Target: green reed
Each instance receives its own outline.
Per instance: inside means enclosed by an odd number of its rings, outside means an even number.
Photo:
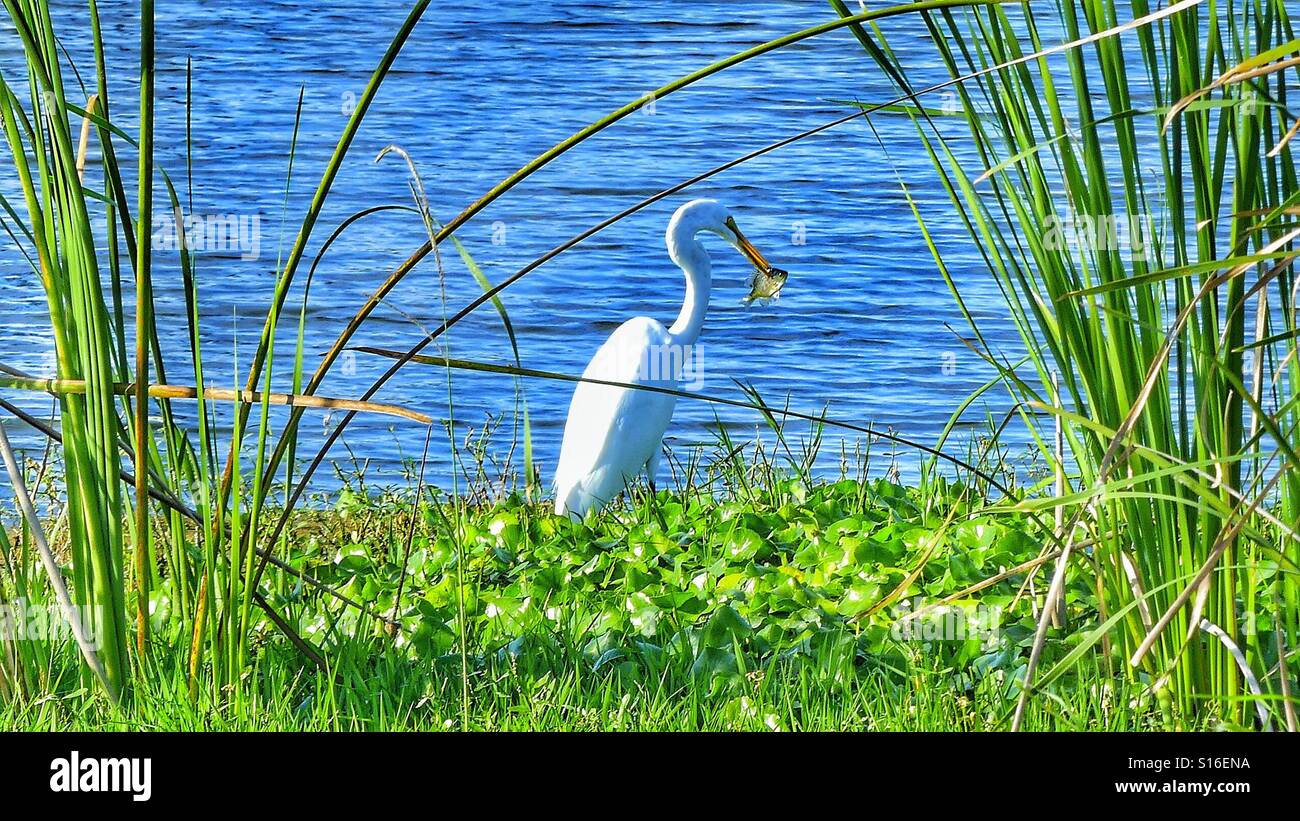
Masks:
[[[1064,556],[1094,573],[1115,621],[1103,639],[1134,676],[1168,697],[1171,709],[1188,715],[1209,710],[1240,722],[1256,701],[1289,692],[1288,659],[1300,639],[1300,541],[1295,530],[1300,501],[1295,458],[1300,442],[1295,286],[1297,171],[1290,135],[1297,118],[1287,101],[1300,50],[1285,3],[1277,0],[1223,4],[1187,2],[1158,11],[1144,1],[1061,0],[922,15],[949,75],[959,79],[960,118],[909,112],[959,219],[999,283],[1029,357],[1019,366],[980,339],[979,350],[1023,407],[1060,417],[1073,466],[1063,539],[1096,538],[1096,547]],[[855,33],[906,92],[908,70],[891,52],[883,32],[858,27]],[[961,295],[929,233],[939,215],[914,208],[920,229],[955,294]],[[1115,224],[1132,228],[1140,254],[1095,238]],[[1025,413],[1048,463],[1057,458],[1034,413]],[[1293,706],[1287,699],[1268,701],[1276,717],[1296,726]],[[1074,45],[1049,55],[1045,30]],[[1044,640],[1049,608],[1044,608],[1034,656]],[[975,148],[974,160],[958,160],[956,147]],[[1061,397],[1049,391],[1053,373],[1060,373]],[[1213,634],[1217,626],[1240,650]]]

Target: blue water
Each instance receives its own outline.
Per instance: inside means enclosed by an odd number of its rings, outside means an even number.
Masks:
[[[792,276],[779,302],[745,308],[747,268],[739,256],[714,250],[714,301],[703,334],[707,392],[739,397],[732,379],[751,382],[773,403],[885,429],[932,444],[958,402],[992,374],[955,334],[970,334],[915,225],[896,178],[900,174],[931,219],[930,227],[971,308],[994,345],[1019,346],[996,287],[952,211],[906,117],[876,116],[879,138],[860,120],[740,166],[624,220],[532,273],[503,294],[527,367],[577,374],[610,330],[634,314],[671,321],[682,300],[683,278],[664,254],[663,229],[674,208],[693,197],[715,197],[729,206],[750,239]],[[828,5],[813,0],[679,3],[662,0],[507,3],[472,1],[431,6],[409,40],[365,121],[328,201],[290,300],[278,350],[290,351],[309,261],[340,220],[365,207],[410,201],[407,168],[395,157],[373,162],[384,145],[399,144],[417,161],[436,216],[445,221],[528,159],[591,121],[675,77],[773,37],[833,19]],[[193,59],[193,212],[261,219],[260,256],[242,260],[240,250],[200,252],[198,263],[204,354],[211,381],[232,386],[244,371],[265,315],[280,249],[286,250],[354,101],[408,10],[403,2],[171,2],[157,13],[159,161],[185,191],[185,68]],[[842,100],[885,101],[895,94],[846,29],[750,61],[658,101],[652,113],[636,113],[543,169],[466,225],[458,235],[488,278],[497,282],[579,231],[663,187],[847,112]],[[391,211],[364,219],[332,247],[317,268],[307,304],[306,358],[313,367],[361,302],[426,237],[417,217]],[[39,282],[7,237],[0,237],[1,362],[48,374],[52,346]],[[406,349],[443,316],[437,268],[430,258],[415,269],[362,328],[355,344]],[[371,476],[393,476],[402,456],[418,456],[425,437],[420,426],[364,415],[353,423],[332,455],[369,463]],[[515,397],[509,377],[456,372],[453,385],[458,439],[482,428],[489,415],[505,415],[491,450],[500,461],[509,453]],[[116,122],[134,133],[135,3],[101,0]],[[554,464],[572,386],[530,379],[525,385],[538,459],[547,475]],[[755,412],[682,400],[668,437],[674,447],[712,440],[715,414],[742,440],[764,424]],[[496,313],[487,305],[447,335],[452,356],[508,364],[511,353]],[[165,348],[182,363],[187,347],[176,251],[159,250],[154,264]],[[376,397],[445,418],[448,414],[446,374],[412,365]],[[919,23],[901,18],[883,24],[894,48],[922,80],[941,78],[932,47]],[[321,393],[356,397],[389,365],[385,360],[358,354],[333,371]],[[443,247],[447,311],[453,312],[481,291],[449,244]],[[56,19],[87,82],[94,78],[82,28],[85,4],[68,2]],[[26,86],[16,37],[6,22],[0,30],[0,67],[13,85]],[[306,90],[286,223],[280,228],[298,89]],[[301,452],[310,452],[338,416],[307,412]],[[447,438],[435,435],[429,476],[445,486],[450,476]],[[1004,394],[994,394],[967,414],[972,427],[1011,405]],[[827,430],[822,468],[836,470],[843,432]],[[877,443],[875,465],[888,468],[890,445]],[[281,358],[275,385],[287,391],[290,373]],[[193,376],[174,364],[169,380],[188,384]],[[48,411],[48,402],[23,396],[25,406]],[[8,164],[0,192],[15,193]],[[915,470],[915,459],[901,451],[903,472]]]

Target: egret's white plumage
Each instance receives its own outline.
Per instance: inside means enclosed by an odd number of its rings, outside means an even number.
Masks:
[[[623,490],[628,481],[647,468],[653,481],[663,437],[673,413],[677,397],[668,394],[583,381],[577,385],[570,407],[555,479],[556,513],[581,518],[591,509],[597,510]],[[696,200],[679,207],[668,225],[666,238],[669,256],[686,274],[686,295],[680,314],[670,329],[650,317],[636,317],[622,324],[599,349],[583,373],[583,379],[673,388],[679,387],[682,366],[701,332],[711,288],[711,260],[697,234],[713,232],[745,253],[757,267],[774,272],[741,235],[724,207],[712,200]]]

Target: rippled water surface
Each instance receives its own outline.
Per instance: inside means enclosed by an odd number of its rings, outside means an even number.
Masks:
[[[907,118],[880,115],[873,131],[859,120],[739,166],[616,224],[524,278],[503,294],[527,367],[577,374],[608,332],[632,315],[674,318],[684,292],[681,274],[664,255],[663,229],[674,208],[694,196],[713,196],[730,206],[749,237],[792,276],[781,300],[766,307],[743,307],[747,270],[741,258],[715,249],[714,302],[702,338],[709,393],[739,396],[732,379],[752,382],[770,401],[860,424],[871,423],[932,443],[958,402],[991,375],[955,334],[968,331],[919,234],[897,181],[900,174],[933,220],[931,226],[971,309],[996,344],[1017,347],[995,285],[954,219]],[[313,237],[308,262],[339,222],[364,207],[410,203],[407,170],[397,157],[373,162],[382,147],[396,142],[417,162],[437,217],[448,219],[520,165],[584,125],[666,81],[768,39],[832,19],[823,2],[668,2],[664,0],[508,3],[473,1],[430,6],[366,118]],[[159,161],[185,190],[185,62],[193,59],[193,212],[260,220],[259,254],[207,251],[198,259],[204,351],[211,381],[232,386],[246,366],[272,291],[275,271],[356,99],[407,11],[405,2],[162,3],[158,20]],[[885,101],[892,90],[848,31],[837,31],[737,66],[656,103],[653,113],[636,113],[543,169],[465,226],[458,235],[487,277],[497,282],[582,229],[662,188],[764,145],[846,113],[844,100]],[[425,238],[421,224],[410,212],[384,212],[361,220],[320,260],[306,302],[306,362],[313,367],[361,302]],[[0,362],[48,373],[51,345],[40,284],[11,242],[0,239],[0,300],[4,313]],[[437,266],[430,259],[415,269],[357,334],[356,344],[405,349],[443,316]],[[493,415],[504,415],[495,453],[508,453],[515,394],[508,376],[455,373],[453,383],[458,438]],[[354,423],[333,455],[372,461],[372,471],[391,470],[401,455],[418,455],[424,437],[418,426],[365,416]],[[113,118],[133,133],[135,3],[101,0],[110,71],[117,84]],[[547,474],[554,463],[572,386],[530,379],[525,385],[537,454]],[[448,334],[452,356],[505,363],[512,357],[498,317],[488,305]],[[716,416],[743,435],[762,423],[756,413],[683,400],[670,430],[670,445],[709,440]],[[412,365],[377,397],[446,417],[448,388],[444,371]],[[182,358],[186,347],[176,251],[161,250],[155,267],[166,349]],[[922,79],[940,77],[922,27],[901,19],[883,23],[895,49]],[[322,390],[333,396],[358,396],[388,365],[382,359],[350,353]],[[452,313],[480,291],[450,245],[443,248],[447,310]],[[13,83],[23,85],[16,35],[0,28],[0,66]],[[282,329],[280,354],[291,348],[309,264],[303,264]],[[297,155],[283,231],[286,174],[299,89],[304,89]],[[334,418],[310,411],[302,448],[318,444]],[[93,81],[85,36],[64,36],[88,83]],[[84,3],[65,3],[59,20],[68,34],[83,30]],[[434,437],[435,474],[446,483],[448,443]],[[822,464],[835,468],[841,433],[831,430]],[[277,386],[289,386],[288,359],[279,358]],[[0,191],[14,193],[11,165],[6,165]],[[1009,402],[991,394],[988,407],[1000,416]],[[170,380],[192,380],[180,358]],[[968,416],[980,424],[986,408],[978,406]]]

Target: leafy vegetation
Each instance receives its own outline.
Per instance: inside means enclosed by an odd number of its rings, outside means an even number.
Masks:
[[[166,579],[152,593],[151,610],[161,676],[141,686],[125,713],[76,684],[75,648],[65,639],[53,655],[57,662],[51,698],[12,704],[4,718],[18,726],[109,727],[124,721],[162,728],[354,727],[507,728],[989,729],[1004,725],[1014,702],[1033,630],[1034,595],[1024,590],[1040,547],[1024,521],[990,517],[956,484],[917,491],[879,480],[805,483],[765,469],[709,471],[717,481],[748,480],[743,499],[719,499],[698,487],[637,493],[608,515],[578,524],[515,497],[456,513],[448,500],[415,508],[410,487],[374,491],[354,482],[331,505],[295,515],[288,563],[315,583],[281,584],[269,597],[275,609],[330,660],[327,675],[302,676],[295,650],[269,618],[257,619],[251,629],[252,661],[236,699],[187,698],[183,664],[164,648],[182,645],[170,612],[174,590]],[[1093,666],[1072,674],[1034,714],[1034,726],[1081,729],[1159,727],[1168,717]],[[1085,586],[1073,591],[1069,610],[1076,636],[1060,635],[1052,647],[1063,652],[1091,628],[1097,616]],[[913,606],[872,609],[896,587]],[[975,600],[964,591],[1010,569]]]
[[[1074,466],[1059,536],[1065,543],[1057,575],[1073,560],[1094,575],[1105,612],[1120,616],[1110,637],[1134,676],[1150,676],[1188,715],[1217,702],[1238,721],[1273,697],[1291,730],[1297,727],[1288,659],[1300,640],[1300,490],[1295,471],[1299,443],[1295,218],[1300,189],[1292,143],[1297,116],[1288,103],[1300,51],[1286,2],[1275,0],[1226,5],[1189,0],[1159,9],[1134,1],[1130,16],[1110,0],[1060,0],[1056,3],[974,8],[960,18],[946,11],[922,14],[961,102],[960,130],[941,126],[923,111],[908,111],[956,210],[1001,287],[1029,355],[1021,365],[988,344],[968,314],[979,352],[997,368],[1050,463],[1055,449],[1036,412],[1062,421],[1065,446]],[[904,69],[890,54],[883,31],[857,31],[870,56],[910,92]],[[931,217],[913,208],[928,243]],[[1076,547],[1083,538],[1096,545],[1084,558]],[[947,278],[948,267],[931,241],[936,263]],[[959,161],[956,142],[975,149]],[[1038,626],[1042,647],[1049,606]]]

